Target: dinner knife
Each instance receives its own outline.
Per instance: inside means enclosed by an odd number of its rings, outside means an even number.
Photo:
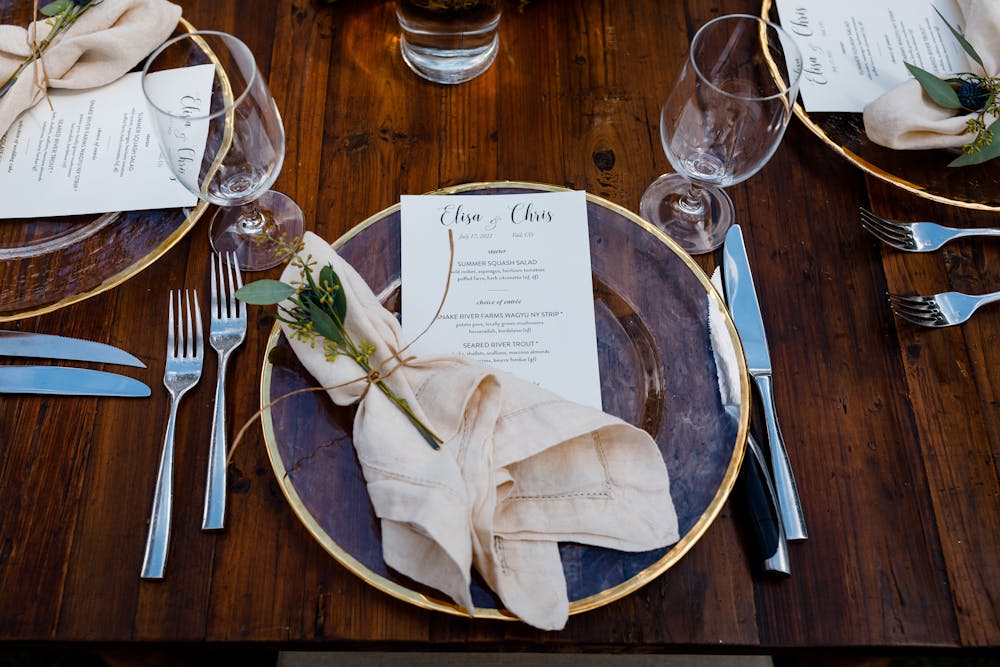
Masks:
[[[145,364],[134,356],[118,348],[98,342],[55,335],[16,331],[0,330],[0,356],[12,356],[111,363],[145,368]]]
[[[18,365],[14,366],[0,366],[0,393],[137,397],[149,397],[151,388],[141,382],[129,377],[107,372],[80,368],[56,366],[35,366]]]
[[[747,513],[751,521],[750,528],[763,571],[769,574],[791,575],[787,545],[776,495],[764,454],[752,434],[748,430],[746,443],[747,453],[740,474],[741,487]],[[717,346],[715,328],[720,323],[714,312],[709,313],[709,323],[719,378],[720,395],[726,412],[738,427],[739,421],[740,381],[735,358],[727,355]],[[724,290],[718,266],[711,276],[711,282],[721,294]]]
[[[741,228],[735,223],[727,233],[723,249],[723,274],[726,299],[743,347],[749,371],[759,390],[770,447],[771,467],[787,540],[805,540],[807,535],[801,504],[776,415],[771,375],[772,367],[759,304],[754,285]]]

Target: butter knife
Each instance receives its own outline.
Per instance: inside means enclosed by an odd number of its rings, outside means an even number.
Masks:
[[[723,249],[723,275],[727,302],[742,343],[749,371],[759,390],[768,436],[772,472],[787,540],[806,540],[807,536],[804,517],[799,496],[776,415],[771,375],[772,367],[759,304],[740,226],[734,223],[727,233]]]
[[[14,331],[0,330],[0,356],[11,356],[96,362],[119,364],[145,368],[145,364],[137,358],[121,349],[98,342],[56,335]]]
[[[56,366],[35,366],[18,365],[14,366],[0,366],[0,393],[104,396],[133,397],[146,397],[150,395],[150,388],[143,383],[132,378],[108,372],[80,368]]]

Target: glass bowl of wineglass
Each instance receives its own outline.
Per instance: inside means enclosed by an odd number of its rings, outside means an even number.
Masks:
[[[169,40],[150,55],[143,67],[141,85],[164,159],[178,181],[201,198],[220,207],[213,218],[210,234],[213,249],[219,253],[234,253],[242,270],[265,270],[288,259],[281,241],[290,242],[300,237],[304,226],[302,211],[290,197],[270,189],[281,170],[285,149],[285,137],[281,117],[249,47],[236,37],[217,31],[194,31]]]
[[[803,66],[801,54],[791,37],[777,25],[752,15],[725,15],[709,21],[698,30],[691,43],[688,56],[661,110],[660,132],[663,149],[675,172],[661,176],[645,190],[640,203],[640,215],[673,238],[691,254],[705,253],[720,247],[734,218],[734,206],[723,188],[742,182],[758,171],[777,149],[792,114]]]

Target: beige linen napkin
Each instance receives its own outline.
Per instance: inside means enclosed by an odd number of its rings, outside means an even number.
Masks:
[[[510,611],[526,622],[542,629],[562,629],[568,617],[568,597],[558,549],[560,540],[631,551],[660,548],[678,540],[677,518],[670,496],[667,470],[656,444],[647,433],[601,411],[566,401],[524,380],[459,356],[422,357],[390,374],[386,381],[407,401],[419,418],[445,441],[440,450],[432,450],[389,398],[360,380],[327,392],[339,406],[360,402],[354,424],[354,443],[376,514],[381,518],[383,556],[390,568],[442,591],[467,610],[473,609],[469,587],[474,566]],[[316,260],[316,270],[330,263],[344,284],[347,301],[346,327],[356,342],[365,341],[377,347],[371,361],[382,364],[405,345],[398,322],[378,301],[362,278],[321,239],[307,232],[303,254]],[[341,356],[330,363],[318,348],[289,336],[292,348],[322,387],[334,387],[365,375],[351,359]],[[300,283],[299,269],[289,266],[281,277],[286,283]]]
[[[974,140],[975,134],[967,131],[966,122],[977,115],[972,113],[955,115],[955,111],[940,107],[924,94],[920,85],[915,79],[910,79],[875,100],[864,109],[863,116],[866,134],[873,142],[894,149],[931,149],[960,147]],[[964,19],[965,37],[982,58],[986,71],[981,71],[979,65],[966,56],[962,71],[993,76],[1000,75],[1000,2],[996,0],[956,0]],[[954,39],[947,28],[942,25],[946,39]],[[987,127],[995,118],[987,115],[986,121]],[[933,72],[941,77],[954,73]]]
[[[105,0],[90,7],[45,50],[43,56],[49,86],[53,88],[84,89],[105,85],[119,78],[141,61],[171,34],[181,14],[181,8],[165,0]],[[30,35],[36,30],[38,42],[44,39],[51,28],[43,19],[34,23],[27,29],[11,25],[0,26],[0,81],[5,81],[32,51]],[[32,107],[44,97],[43,92],[36,83],[33,68],[39,67],[38,83],[45,85],[41,78],[41,63],[29,65],[0,99],[0,135],[4,134],[20,113]]]
[[[720,305],[708,298],[708,321],[710,337],[723,407],[737,408],[740,394],[739,366],[735,347],[725,325],[725,317]],[[710,281],[721,296],[725,293],[720,268],[716,267],[710,277]]]

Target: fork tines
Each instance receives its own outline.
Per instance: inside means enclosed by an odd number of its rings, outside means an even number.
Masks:
[[[193,291],[193,311],[192,307],[192,290],[183,290],[183,304],[182,300],[182,290],[171,290],[169,295],[168,318],[167,358],[197,359],[203,356],[204,349],[202,323],[197,291]],[[175,309],[179,316],[175,318]],[[178,333],[180,339],[178,348]]]
[[[235,253],[229,253],[225,255],[216,254],[210,263],[211,275],[211,317],[213,321],[230,318],[240,319],[245,317],[245,305],[235,297],[235,292],[243,286],[242,280]]]
[[[871,212],[864,208],[860,208],[861,223],[863,228],[885,243],[898,249],[911,250],[917,246],[911,229],[906,225],[889,221]]]
[[[889,299],[894,308],[899,308],[908,312],[918,313],[937,312],[940,310],[932,297],[911,296],[895,294],[889,293]]]
[[[909,296],[889,293],[888,297],[893,311],[899,317],[915,324],[926,326],[940,326],[948,324],[935,297]]]

